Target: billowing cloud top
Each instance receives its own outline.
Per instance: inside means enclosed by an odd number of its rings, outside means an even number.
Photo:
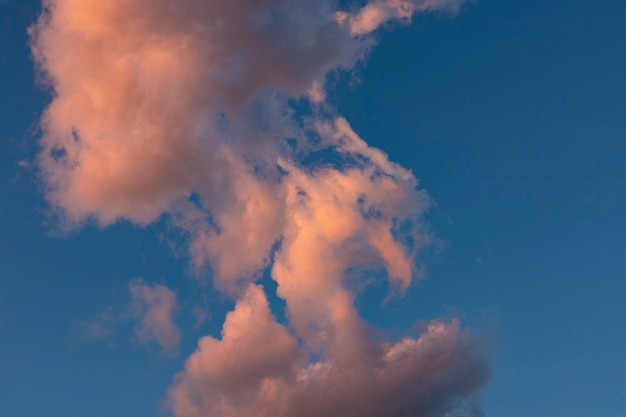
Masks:
[[[325,101],[324,82],[329,71],[350,69],[374,44],[371,33],[390,20],[409,21],[415,13],[437,10],[457,11],[461,0],[374,0],[360,7],[339,7],[333,0],[46,0],[44,13],[31,29],[31,47],[43,80],[53,89],[53,98],[41,119],[42,137],[38,163],[47,198],[67,226],[78,226],[91,219],[104,226],[124,219],[144,226],[164,216],[190,236],[189,253],[198,266],[210,264],[216,285],[238,299],[235,310],[226,317],[221,339],[204,337],[173,384],[168,397],[176,417],[438,416],[468,405],[489,372],[481,347],[457,322],[433,321],[421,337],[392,343],[382,341],[359,315],[350,283],[384,269],[392,287],[401,292],[414,280],[414,256],[430,239],[421,229],[421,216],[430,203],[411,172],[391,162],[382,151],[369,147]],[[166,321],[173,296],[156,288],[137,287],[135,295],[149,305],[139,336],[166,343],[179,337]],[[261,271],[269,267],[286,306],[287,325],[277,323],[263,289],[255,284]],[[309,110],[294,109],[293,99],[308,99]]]

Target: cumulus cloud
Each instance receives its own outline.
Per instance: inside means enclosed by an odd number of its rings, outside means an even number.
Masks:
[[[328,72],[351,69],[376,44],[371,33],[390,20],[409,21],[414,14],[437,10],[459,10],[461,0],[373,0],[361,7],[339,9],[335,0],[187,0],[44,0],[45,10],[31,30],[31,47],[43,81],[49,85],[54,95],[41,120],[42,135],[38,166],[47,199],[69,228],[94,220],[102,227],[124,219],[143,226],[163,217],[189,235],[189,254],[196,267],[211,266],[216,286],[238,300],[223,326],[221,338],[204,337],[175,380],[168,396],[175,417],[441,416],[464,407],[473,410],[472,398],[486,380],[489,370],[482,346],[456,321],[433,321],[421,336],[388,343],[362,319],[354,302],[359,284],[375,277],[388,279],[391,289],[400,295],[415,279],[415,256],[430,240],[421,220],[430,203],[412,172],[390,161],[385,153],[368,145],[326,101],[325,83]],[[166,350],[175,350],[181,335],[171,319],[177,303],[171,290],[137,281],[131,285],[133,303],[141,318],[136,334],[139,341],[159,343]],[[286,323],[279,323],[272,313],[263,289],[255,283],[266,269],[277,284],[277,295],[286,302]],[[309,106],[293,106],[296,100],[308,101]]]
[[[314,363],[304,362],[297,346],[297,339],[271,315],[265,295],[260,287],[252,285],[226,319],[221,341],[208,337],[201,339],[198,349],[189,359],[170,391],[170,398],[175,416],[186,417],[219,416],[224,417],[308,417],[331,416],[355,417],[442,416],[453,410],[464,410],[472,413],[477,410],[472,395],[488,378],[485,354],[456,321],[447,322],[437,321],[431,322],[424,333],[417,339],[408,338],[395,343],[368,343],[369,355],[358,354],[349,361],[328,358]]]
[[[314,81],[321,78],[332,68],[352,66],[363,52],[366,42],[354,40],[337,25],[331,12],[332,1],[277,0],[271,1],[201,1],[141,0],[104,2],[97,0],[46,0],[47,9],[31,31],[33,52],[46,80],[54,86],[55,97],[41,120],[44,133],[39,161],[51,204],[62,209],[67,221],[80,222],[91,216],[105,225],[123,218],[143,224],[151,222],[181,199],[197,192],[215,213],[232,206],[239,197],[228,192],[242,173],[240,167],[232,165],[232,153],[250,152],[254,148],[266,155],[271,153],[277,135],[288,133],[283,95],[299,96],[307,93]]]

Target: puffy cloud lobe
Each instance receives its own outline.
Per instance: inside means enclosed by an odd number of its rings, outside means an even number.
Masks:
[[[187,360],[185,371],[177,376],[177,381],[169,393],[175,415],[180,416],[233,415],[254,415],[259,405],[259,397],[263,396],[266,407],[272,407],[274,400],[279,406],[281,393],[276,383],[293,372],[293,364],[299,355],[297,340],[293,338],[285,327],[277,323],[270,311],[268,302],[261,287],[252,284],[237,303],[234,311],[228,314],[223,327],[221,341],[208,336],[200,340],[197,351]]]
[[[430,201],[411,172],[391,162],[384,152],[370,147],[325,102],[324,80],[328,71],[351,68],[374,44],[369,34],[389,20],[408,21],[416,12],[459,9],[460,0],[373,0],[356,11],[340,11],[333,0],[187,0],[45,0],[46,10],[31,31],[33,55],[55,96],[43,115],[39,168],[48,199],[71,227],[92,219],[104,226],[125,219],[144,226],[164,216],[190,236],[189,252],[197,267],[211,264],[216,285],[238,299],[234,310],[227,316],[220,339],[204,337],[171,388],[169,396],[175,417],[440,416],[459,407],[484,384],[488,371],[482,348],[457,322],[434,321],[420,338],[385,344],[354,307],[355,282],[384,275],[400,294],[414,281],[415,255],[430,239],[420,226]],[[135,282],[130,288],[141,322],[135,334],[140,341],[155,341],[171,352],[181,337],[171,318],[177,301],[168,288]],[[262,288],[253,284],[267,267],[278,286],[277,293],[286,303],[286,325],[276,322]],[[305,96],[310,101],[313,114],[304,121],[290,103]],[[307,157],[320,150],[332,153],[341,163],[307,163]]]
[[[381,263],[386,265],[390,280],[401,288],[407,287],[412,278],[412,256],[393,236],[394,222],[413,213],[403,213],[401,201],[412,200],[418,209],[424,209],[413,187],[415,181],[401,182],[383,172],[376,172],[376,165],[342,171],[327,168],[310,175],[289,166],[290,191],[287,198],[288,220],[284,230],[280,251],[276,255],[271,275],[278,284],[278,295],[286,300],[290,321],[300,337],[313,346],[319,346],[331,353],[348,359],[360,354],[359,349],[366,344],[367,337],[357,311],[353,306],[353,296],[344,279],[349,269],[367,270]]]
[[[270,313],[262,289],[252,285],[226,320],[221,341],[208,337],[201,340],[197,351],[188,359],[184,371],[179,374],[169,396],[175,415],[181,417],[308,417],[331,416],[356,417],[435,416],[463,408],[473,410],[472,395],[488,378],[484,353],[466,332],[461,330],[457,321],[447,322],[436,321],[429,324],[425,332],[417,339],[408,338],[392,344],[371,344],[370,348],[376,352],[368,357],[358,357],[350,363],[342,363],[329,359],[309,364],[303,361],[297,350],[297,341]]]
[[[156,342],[165,351],[169,353],[175,352],[179,344],[181,337],[181,332],[174,322],[173,318],[177,305],[176,294],[165,286],[161,285],[150,286],[140,279],[131,282],[130,286],[131,298],[130,310],[131,314],[137,318],[138,324],[135,330],[135,335],[141,343],[145,343]]]
[[[282,416],[300,416],[305,417],[324,416],[369,417],[422,416],[445,415],[452,410],[473,407],[471,395],[488,377],[481,350],[475,346],[467,334],[460,330],[457,321],[448,323],[434,322],[429,325],[426,332],[419,339],[406,339],[396,343],[376,346],[380,353],[365,360],[356,361],[348,367],[328,362],[317,363],[299,372],[297,386],[288,402],[289,406]]]
[[[231,157],[229,162],[232,169],[231,190],[234,201],[223,210],[214,211],[214,221],[219,231],[206,222],[203,211],[195,207],[187,205],[179,210],[178,224],[192,234],[191,254],[198,267],[209,261],[216,273],[218,281],[222,288],[230,292],[236,292],[236,288],[243,277],[255,277],[255,273],[269,263],[269,251],[281,234],[286,214],[282,184],[276,181],[260,180],[254,175],[250,166]]]
[[[275,125],[250,114],[249,106],[256,100],[256,108],[270,109],[276,106],[264,93],[273,89],[294,96],[304,95],[312,84],[332,68],[351,66],[362,52],[362,42],[354,40],[337,25],[332,16],[332,1],[311,2],[303,0],[228,1],[116,0],[45,0],[46,11],[31,31],[33,53],[46,78],[54,87],[55,97],[42,118],[43,138],[39,163],[51,204],[62,209],[67,220],[74,224],[91,217],[106,225],[123,218],[143,224],[153,221],[176,202],[192,193],[200,193],[206,202],[228,200],[222,193],[232,185],[225,141],[254,141],[258,147],[271,147],[266,137],[286,131],[279,115],[269,113],[265,119],[276,118]],[[219,203],[213,202],[210,209],[219,210]]]

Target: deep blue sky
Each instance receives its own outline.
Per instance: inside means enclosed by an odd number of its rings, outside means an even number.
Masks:
[[[387,151],[393,160],[411,168],[438,205],[429,216],[434,232],[445,242],[439,252],[425,255],[426,278],[411,289],[406,297],[382,306],[366,293],[362,300],[365,317],[384,328],[404,328],[412,322],[455,312],[477,331],[488,333],[496,350],[493,379],[483,397],[487,417],[622,417],[626,409],[626,336],[622,326],[626,315],[626,69],[626,3],[617,0],[519,1],[478,0],[454,18],[421,16],[410,26],[380,32],[380,44],[357,72],[359,83],[342,83],[330,97],[364,140]],[[112,341],[82,343],[72,322],[86,318],[120,298],[129,280],[137,277],[174,286],[185,301],[199,298],[184,258],[176,256],[162,238],[163,224],[143,230],[123,223],[101,231],[92,226],[64,237],[54,236],[32,169],[20,167],[18,161],[31,161],[36,151],[35,125],[47,98],[34,84],[25,27],[35,19],[40,5],[35,0],[0,0],[0,417],[146,417],[155,415],[155,406],[201,335],[217,332],[230,303],[218,294],[208,296],[212,319],[196,331],[189,316],[179,318],[186,331],[180,357],[164,358],[156,351],[147,353],[129,341],[131,330],[123,328]]]

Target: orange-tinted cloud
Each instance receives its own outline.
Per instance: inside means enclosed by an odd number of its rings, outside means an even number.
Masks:
[[[351,68],[375,43],[369,34],[389,20],[408,20],[416,13],[432,10],[457,10],[461,0],[374,0],[357,10],[338,10],[333,0],[187,0],[46,0],[46,10],[31,31],[32,50],[42,76],[54,93],[42,119],[41,151],[38,164],[47,199],[69,227],[93,220],[104,226],[124,219],[144,226],[163,216],[190,236],[189,253],[196,266],[211,265],[216,285],[238,300],[225,322],[221,339],[205,337],[174,382],[169,396],[175,417],[425,416],[443,416],[472,396],[486,380],[488,368],[482,348],[457,322],[433,321],[421,337],[387,344],[362,319],[354,301],[356,294],[353,283],[384,275],[395,292],[402,293],[415,279],[415,255],[430,241],[420,224],[430,202],[411,172],[390,161],[385,153],[369,146],[325,101],[324,80],[329,71]],[[131,290],[143,316],[136,335],[140,341],[155,341],[168,350],[173,350],[181,336],[171,319],[176,297],[168,289],[136,283]],[[286,323],[280,324],[272,314],[265,293],[255,282],[267,267],[278,286],[277,293],[286,303]],[[291,99],[309,98],[311,112],[305,119],[293,108]],[[323,163],[310,162],[318,150],[334,155]]]
[[[188,360],[183,371],[178,375],[168,397],[176,417],[303,417],[336,416],[349,417],[442,416],[454,409],[476,410],[471,396],[488,378],[485,353],[456,321],[448,322],[436,321],[429,324],[425,332],[417,339],[408,338],[392,344],[369,342],[366,346],[370,352],[366,355],[356,355],[349,361],[327,358],[314,363],[304,362],[297,349],[297,341],[269,312],[267,301],[260,287],[251,286],[226,320],[221,341],[208,337],[201,340],[197,350]]]

